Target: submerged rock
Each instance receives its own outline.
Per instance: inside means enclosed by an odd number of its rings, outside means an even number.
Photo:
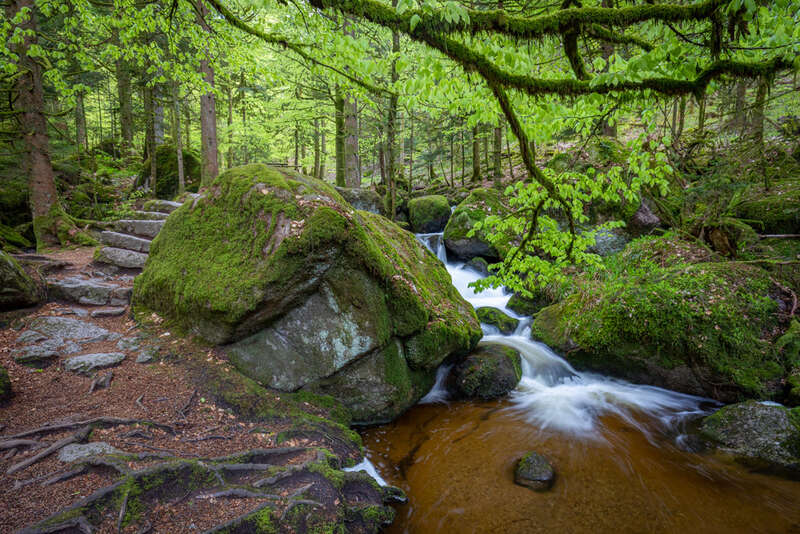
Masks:
[[[428,195],[419,197],[410,200],[408,204],[409,217],[412,231],[416,233],[432,233],[442,231],[450,218],[451,212],[449,203],[446,197],[441,195]]]
[[[0,250],[0,311],[7,311],[37,305],[42,299],[41,290],[32,278],[28,275],[14,258]]]
[[[451,354],[469,352],[480,337],[480,328],[471,306],[459,296],[443,266],[412,235],[379,215],[353,209],[330,185],[312,178],[262,165],[251,165],[230,170],[219,177],[203,198],[172,213],[152,246],[147,267],[135,282],[133,301],[135,311],[155,311],[214,344],[228,344],[231,361],[246,375],[274,388],[290,392],[301,388],[329,392],[357,414],[355,421],[363,423],[393,419],[427,393],[438,365]],[[350,386],[357,375],[371,384],[354,397]]]
[[[480,322],[497,327],[502,334],[511,334],[515,331],[519,324],[519,320],[508,316],[499,309],[491,307],[481,307],[476,309],[477,316]]]
[[[495,259],[500,259],[505,251],[498,251],[488,240],[484,231],[478,231],[473,237],[468,235],[476,223],[485,219],[487,215],[503,215],[509,212],[501,201],[499,193],[493,189],[484,189],[480,188],[473,190],[470,194],[453,212],[444,230],[444,239],[448,251],[465,260],[478,256]]]
[[[517,464],[515,470],[515,483],[519,485],[527,487],[535,491],[545,491],[551,489],[554,483],[556,474],[554,469],[548,460],[543,456],[536,452],[529,452],[520,459]]]
[[[709,439],[722,451],[733,456],[737,461],[758,469],[772,471],[800,479],[800,408],[788,409],[780,405],[752,401],[748,401],[723,407],[715,413],[703,420],[700,430],[703,436]]]
[[[480,347],[452,369],[447,381],[448,388],[454,396],[464,398],[475,398],[486,400],[502,397],[515,388],[521,379],[521,357],[519,352],[509,347],[495,344],[480,345]]]

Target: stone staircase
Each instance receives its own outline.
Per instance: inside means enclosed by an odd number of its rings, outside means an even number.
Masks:
[[[115,221],[113,231],[103,231],[100,236],[100,241],[104,244],[95,253],[95,262],[125,269],[142,269],[147,259],[151,243],[163,226],[169,214],[183,204],[165,200],[151,200],[145,204],[144,211],[135,211],[132,218]]]

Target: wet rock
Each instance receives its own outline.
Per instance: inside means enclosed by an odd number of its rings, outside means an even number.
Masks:
[[[545,491],[551,489],[554,483],[556,474],[554,468],[546,458],[537,452],[529,452],[519,460],[515,469],[515,483],[519,485],[527,487],[535,491]]]
[[[103,353],[89,354],[71,357],[64,361],[64,366],[65,370],[75,372],[82,372],[87,373],[96,369],[105,368],[117,365],[124,360],[126,354],[118,352],[112,353]]]
[[[475,189],[470,194],[453,212],[444,230],[444,238],[447,250],[466,261],[479,255],[486,258],[499,259],[504,255],[504,250],[498,251],[488,240],[485,231],[479,231],[472,236],[468,235],[476,223],[484,220],[487,215],[503,215],[509,212],[495,189]]]
[[[109,307],[91,311],[91,317],[95,318],[114,317],[120,316],[124,314],[127,308],[124,307]]]
[[[42,292],[34,280],[27,274],[16,260],[0,249],[0,311],[7,311],[37,305],[42,299]]]
[[[86,305],[104,305],[108,303],[113,292],[117,287],[116,285],[95,279],[85,279],[77,277],[70,277],[63,279],[48,279],[47,284],[48,295],[53,299],[63,300],[71,302],[75,302]]]
[[[58,459],[62,462],[69,463],[73,462],[94,456],[114,454],[120,454],[122,451],[105,442],[90,442],[88,443],[74,443],[66,446],[59,450]]]
[[[428,195],[412,199],[408,203],[409,218],[412,232],[417,233],[432,233],[442,231],[450,218],[451,212],[450,206],[446,197],[441,195]]]
[[[469,260],[466,265],[484,276],[489,276],[490,273],[489,268],[489,264],[484,258],[480,257],[476,257]]]
[[[726,406],[704,419],[700,428],[701,434],[715,444],[719,450],[734,457],[738,461],[751,467],[800,479],[800,408],[788,409],[778,404],[753,401],[748,401]]]
[[[515,388],[521,379],[521,357],[519,352],[509,347],[496,344],[487,344],[480,346],[463,361],[457,364],[451,371],[447,381],[448,390],[456,397],[488,400],[502,397]]]
[[[534,298],[528,298],[516,293],[510,298],[507,307],[511,310],[520,315],[527,316],[532,316],[545,307],[552,303],[548,297],[543,292],[539,292]]]
[[[111,341],[121,338],[120,334],[109,331],[94,324],[67,317],[38,317],[29,325],[29,330],[42,334],[48,337],[69,340],[74,340],[80,343],[88,343],[102,341]]]
[[[511,334],[515,331],[519,324],[519,320],[508,316],[499,309],[491,307],[481,307],[476,309],[476,314],[480,322],[497,327],[502,334]]]

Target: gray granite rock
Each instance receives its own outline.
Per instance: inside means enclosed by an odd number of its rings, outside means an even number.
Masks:
[[[136,363],[140,363],[142,364],[151,362],[158,354],[158,347],[146,347],[139,353],[136,359]]]
[[[552,486],[556,476],[555,471],[550,463],[545,457],[538,453],[534,452],[529,452],[518,461],[515,471],[515,483],[527,487],[536,491],[542,491],[549,490]]]
[[[147,254],[114,247],[103,247],[97,251],[94,258],[96,262],[111,264],[122,268],[139,269],[143,268],[147,259]]]
[[[89,354],[71,357],[64,361],[64,366],[65,370],[75,372],[89,372],[96,369],[111,367],[118,364],[124,360],[126,354],[117,352],[111,353],[103,353]]]
[[[42,334],[50,338],[58,338],[66,340],[73,340],[83,343],[89,343],[93,342],[119,339],[121,335],[87,322],[67,317],[40,317],[31,322],[29,329]]]
[[[122,351],[137,351],[140,347],[140,338],[136,337],[129,337],[120,339],[117,343],[117,348]]]
[[[47,290],[50,298],[80,303],[86,305],[103,305],[108,303],[114,290],[117,286],[106,282],[95,279],[87,279],[76,277],[61,279],[48,279],[47,284]]]
[[[76,443],[70,444],[59,450],[58,459],[63,462],[69,463],[91,457],[101,455],[118,454],[122,451],[105,442],[91,442],[87,443]]]
[[[103,231],[100,235],[101,242],[112,247],[115,247],[144,253],[149,252],[151,242],[150,240],[122,233],[107,231]]]
[[[163,226],[164,222],[163,220],[138,220],[130,219],[128,220],[120,220],[115,223],[115,227],[118,232],[136,235],[148,238],[152,238],[156,236]]]
[[[96,318],[111,317],[115,317],[123,315],[127,309],[124,307],[108,307],[95,310],[91,312],[91,317]]]

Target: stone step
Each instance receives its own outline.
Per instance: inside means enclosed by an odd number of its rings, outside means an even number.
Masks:
[[[122,286],[96,279],[87,279],[75,277],[60,279],[47,278],[47,290],[49,299],[73,302],[84,305],[104,306],[102,305],[123,306],[129,302],[132,288]]]
[[[170,214],[157,211],[143,211],[134,211],[131,217],[132,219],[147,220],[165,220]]]
[[[108,231],[103,231],[100,235],[100,241],[105,244],[114,247],[133,251],[146,253],[149,252],[151,241],[147,239],[137,237],[127,234]]]
[[[125,219],[116,221],[115,228],[117,232],[136,235],[136,236],[152,238],[155,237],[164,225],[164,220],[146,220]]]
[[[94,261],[114,265],[118,267],[136,269],[143,269],[148,255],[145,253],[137,252],[120,248],[112,247],[104,247],[97,250],[95,254]]]
[[[147,211],[155,211],[168,214],[172,212],[182,205],[181,203],[158,199],[146,201],[143,207],[143,209]]]

